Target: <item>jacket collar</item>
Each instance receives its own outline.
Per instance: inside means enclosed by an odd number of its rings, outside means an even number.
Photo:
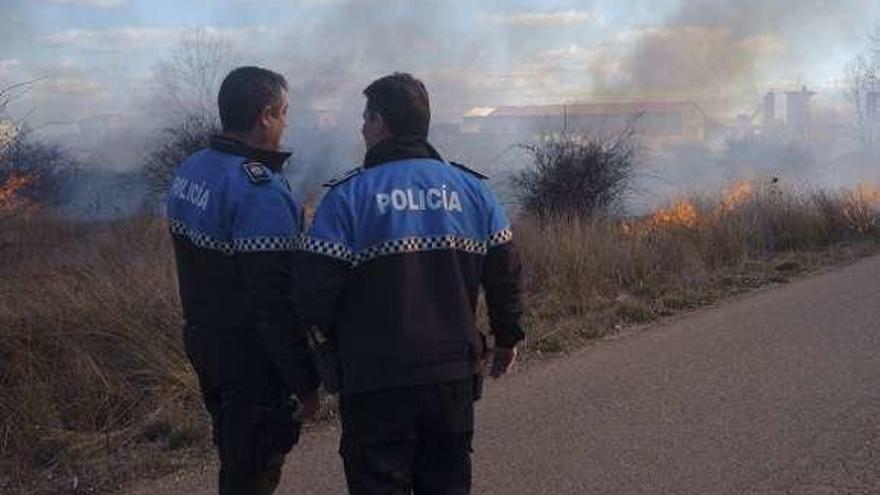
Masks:
[[[393,161],[418,158],[429,158],[441,161],[443,160],[439,153],[425,138],[414,136],[395,136],[378,143],[371,147],[366,153],[364,161],[364,168],[369,168]]]
[[[211,137],[209,145],[210,148],[219,152],[243,157],[249,160],[257,161],[265,165],[273,171],[277,173],[281,171],[285,163],[293,153],[286,151],[275,151],[262,149],[251,146],[239,140],[225,135],[219,134]]]

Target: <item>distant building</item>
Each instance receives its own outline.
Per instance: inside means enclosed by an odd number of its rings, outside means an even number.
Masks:
[[[787,113],[786,124],[792,138],[805,142],[810,142],[812,135],[812,121],[809,102],[816,93],[807,90],[804,86],[800,91],[786,92],[786,107]]]
[[[611,132],[621,129],[636,117],[635,128],[646,140],[683,142],[702,141],[705,136],[707,121],[706,115],[697,104],[690,102],[643,102],[588,103],[584,104],[485,108],[475,108],[464,115],[462,131],[466,133],[552,133],[576,130],[584,130],[600,132]]]

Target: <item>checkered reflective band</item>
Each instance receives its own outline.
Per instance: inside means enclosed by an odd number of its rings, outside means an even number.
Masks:
[[[217,240],[202,232],[191,229],[182,222],[172,219],[169,220],[171,234],[185,237],[194,245],[200,248],[218,251],[228,255],[234,254],[235,250],[233,244],[229,242]]]
[[[510,242],[513,238],[513,234],[511,228],[506,228],[495,233],[490,236],[488,242],[488,247],[490,248]]]
[[[414,237],[389,241],[373,246],[359,253],[355,260],[354,265],[363,263],[382,256],[404,253],[438,250],[455,250],[478,254],[486,254],[486,243],[463,237],[447,235],[420,238]]]
[[[487,243],[465,237],[450,235],[443,236],[413,237],[393,240],[384,242],[370,247],[356,254],[343,245],[327,241],[306,237],[299,243],[299,250],[332,257],[356,266],[383,256],[396,254],[440,250],[454,250],[483,255],[487,253]]]
[[[297,244],[297,240],[292,238],[276,237],[259,237],[255,238],[245,238],[233,239],[233,245],[236,252],[260,252],[283,251],[293,251]]]
[[[299,249],[303,251],[309,252],[321,255],[329,256],[350,263],[355,262],[355,257],[351,250],[342,244],[327,241],[304,236],[299,243]]]

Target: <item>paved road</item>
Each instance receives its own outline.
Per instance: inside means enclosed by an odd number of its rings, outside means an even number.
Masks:
[[[873,258],[837,271],[745,296],[723,305],[592,346],[570,356],[538,364],[489,388],[478,406],[474,494],[880,494],[880,258]],[[290,460],[280,494],[343,494],[341,464],[336,453],[338,429],[328,426],[312,432]],[[200,493],[193,485],[210,494],[214,475],[198,474],[164,482],[167,493]],[[141,493],[158,493],[155,486]]]

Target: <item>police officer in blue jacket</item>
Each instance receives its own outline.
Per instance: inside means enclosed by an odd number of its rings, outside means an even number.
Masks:
[[[397,73],[374,81],[364,92],[367,99],[362,132],[368,148],[363,165],[328,184],[330,188],[317,209],[312,225],[301,245],[298,266],[306,322],[327,328],[337,347],[341,370],[342,458],[351,494],[469,494],[471,479],[470,451],[473,432],[473,401],[477,399],[485,342],[474,323],[480,286],[485,292],[495,349],[492,373],[496,378],[508,370],[516,355],[516,346],[524,337],[519,322],[521,311],[521,285],[520,264],[507,217],[485,182],[486,177],[464,166],[445,161],[427,141],[430,117],[428,94],[423,84],[410,75]]]
[[[185,350],[197,373],[206,408],[212,417],[213,437],[220,456],[219,493],[239,495],[270,494],[278,486],[284,456],[298,440],[301,419],[315,413],[318,381],[292,295],[292,252],[302,227],[302,214],[281,171],[290,154],[279,151],[287,117],[288,101],[286,80],[280,75],[258,67],[241,67],[231,72],[222,83],[217,100],[224,134],[211,138],[210,146],[186,159],[175,172],[168,197],[167,210],[176,258],[180,294],[185,322]]]

